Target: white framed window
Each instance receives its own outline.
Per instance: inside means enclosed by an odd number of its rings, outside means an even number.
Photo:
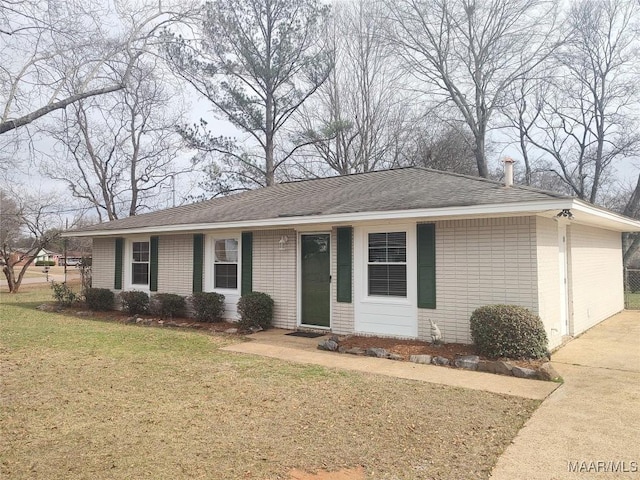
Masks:
[[[396,297],[407,297],[407,234],[403,231],[396,232],[368,233],[367,276],[368,296]]]
[[[238,289],[238,269],[239,243],[238,238],[221,238],[213,240],[214,259],[213,266],[213,285],[215,289]]]
[[[150,241],[131,241],[131,284],[135,286],[149,286],[149,271],[150,249]]]

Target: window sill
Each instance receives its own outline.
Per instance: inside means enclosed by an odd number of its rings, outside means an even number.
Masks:
[[[412,302],[411,302],[405,297],[381,296],[364,296],[360,303],[378,304],[399,305],[408,306],[412,306]]]

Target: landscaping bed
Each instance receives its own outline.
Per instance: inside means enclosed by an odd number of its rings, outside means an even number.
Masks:
[[[67,307],[61,307],[54,303],[46,303],[38,306],[38,310],[53,312],[106,321],[155,327],[184,328],[192,329],[216,333],[224,333],[233,334],[238,333],[237,324],[228,321],[208,322],[200,322],[188,317],[161,318],[150,314],[141,314],[131,315],[126,312],[118,310],[114,310],[97,312],[86,310],[85,306],[81,304],[77,304]]]
[[[400,361],[412,361],[416,363],[425,363],[454,368],[462,368],[506,375],[552,381],[560,381],[560,378],[550,365],[548,358],[538,359],[511,359],[507,358],[491,359],[477,354],[474,345],[454,343],[435,344],[418,340],[403,339],[369,336],[350,335],[348,336],[332,336],[329,341],[325,340],[319,344],[319,348],[345,354],[366,355]],[[333,344],[327,342],[335,342],[335,349]]]

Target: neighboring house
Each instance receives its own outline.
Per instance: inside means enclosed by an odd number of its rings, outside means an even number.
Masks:
[[[34,263],[41,262],[54,262],[55,266],[59,264],[60,255],[46,249],[40,249],[35,256]]]
[[[623,280],[621,231],[640,231],[639,222],[572,198],[521,186],[506,186],[495,181],[418,168],[408,168],[288,183],[96,225],[64,234],[93,237],[93,285],[118,291],[131,289],[187,295],[201,291],[216,291],[226,295],[226,316],[234,318],[237,299],[247,291],[263,291],[275,300],[275,326],[290,329],[302,327],[325,328],[339,334],[360,333],[430,339],[430,319],[438,323],[445,342],[470,342],[469,316],[476,307],[489,304],[517,304],[535,311],[543,320],[552,348],[566,335],[575,335],[623,309]]]

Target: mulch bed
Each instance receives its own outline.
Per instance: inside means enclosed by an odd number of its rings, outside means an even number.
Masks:
[[[365,350],[374,347],[383,348],[389,352],[401,355],[405,361],[408,361],[411,355],[421,355],[425,354],[434,357],[438,356],[446,358],[452,362],[458,356],[477,355],[474,345],[454,343],[448,343],[437,345],[428,342],[417,340],[407,340],[381,337],[352,335],[354,336],[340,337],[339,345],[348,348],[352,348],[357,347]],[[515,365],[536,370],[549,359],[531,359],[517,360],[504,358],[499,360],[505,360]],[[481,360],[495,360],[480,355],[479,356]]]
[[[224,333],[231,329],[237,329],[237,324],[228,321],[210,322],[200,322],[188,317],[177,317],[164,319],[148,314],[142,314],[132,315],[126,312],[117,310],[105,311],[88,311],[84,305],[76,305],[64,308],[61,312],[83,317],[91,315],[92,318],[107,321],[111,321],[121,323],[136,323],[144,326],[161,327],[187,328],[216,333]],[[132,320],[134,318],[140,320]]]

